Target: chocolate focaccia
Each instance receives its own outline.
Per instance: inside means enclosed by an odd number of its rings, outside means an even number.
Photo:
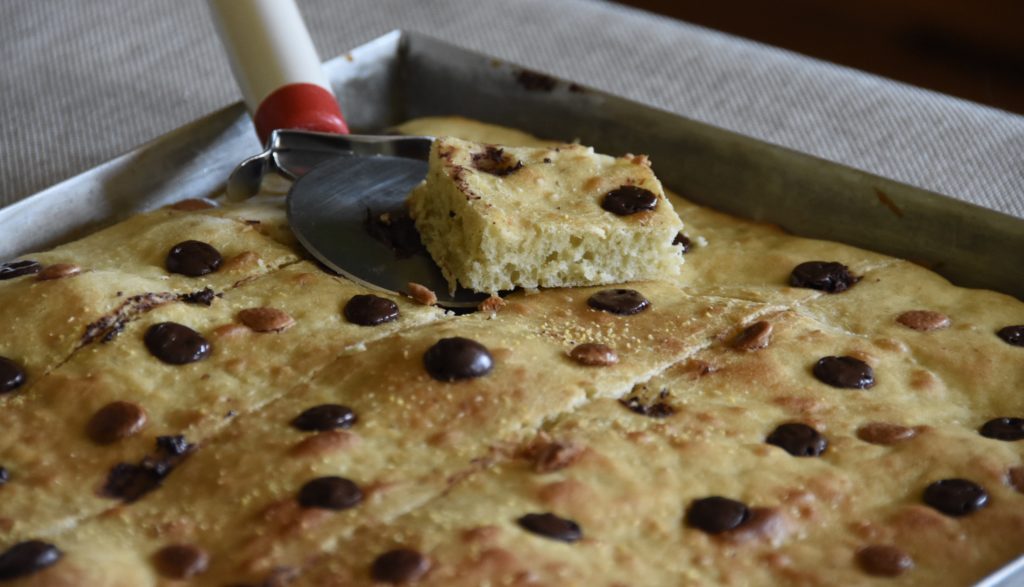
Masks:
[[[0,583],[42,586],[250,585],[576,585],[969,584],[1024,552],[1024,326],[1024,303],[999,294],[958,288],[919,266],[851,247],[785,235],[778,229],[725,216],[669,195],[685,225],[682,276],[613,286],[521,292],[462,317],[368,291],[306,262],[288,231],[280,201],[272,196],[213,208],[198,200],[137,217],[90,237],[0,268],[3,324],[0,370]],[[510,146],[545,146],[528,135],[463,119],[414,120],[402,130]]]

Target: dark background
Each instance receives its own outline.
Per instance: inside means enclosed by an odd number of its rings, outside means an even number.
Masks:
[[[1024,0],[618,0],[622,3],[916,85],[1018,113],[1024,113]]]

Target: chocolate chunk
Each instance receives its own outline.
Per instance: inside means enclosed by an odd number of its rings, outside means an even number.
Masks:
[[[204,242],[193,240],[188,240],[174,245],[169,251],[165,261],[165,267],[170,272],[192,277],[199,277],[214,272],[221,266],[223,259],[218,250],[212,246]]]
[[[913,568],[914,562],[908,554],[895,546],[883,545],[871,545],[860,549],[855,556],[858,564],[868,575],[887,577],[896,577]]]
[[[324,431],[336,429],[348,429],[357,421],[357,417],[353,410],[347,406],[336,404],[323,404],[307,409],[292,420],[291,425],[299,430],[308,431]]]
[[[496,147],[492,145],[488,145],[484,152],[472,154],[473,165],[477,170],[500,177],[508,175],[521,169],[524,165],[521,161],[505,153],[503,149]]]
[[[853,286],[860,279],[851,274],[847,266],[837,262],[812,261],[802,263],[795,267],[790,278],[790,286],[808,288],[823,291],[829,293],[838,293],[846,290]]]
[[[415,581],[422,577],[430,570],[431,564],[430,560],[418,551],[406,548],[399,548],[379,555],[372,564],[371,575],[375,581],[387,583],[398,584]]]
[[[926,504],[947,515],[957,517],[966,515],[985,507],[988,502],[988,495],[984,488],[974,482],[964,479],[955,478],[937,481],[929,485],[923,493],[923,499]]]
[[[180,295],[179,298],[183,303],[198,305],[211,306],[214,299],[217,295],[212,288],[207,287],[201,290]]]
[[[619,403],[631,411],[638,414],[657,419],[667,418],[675,413],[675,408],[668,403],[660,400],[667,394],[663,394],[659,396],[659,401],[648,403],[643,402],[638,396],[632,396],[628,398],[619,400]]]
[[[797,457],[816,457],[824,453],[828,445],[827,439],[812,427],[802,423],[788,423],[778,426],[766,439],[767,443],[780,447],[790,454]]]
[[[343,311],[345,318],[351,323],[363,326],[374,326],[396,320],[399,316],[399,309],[396,303],[390,299],[370,294],[360,294],[352,297],[346,304]]]
[[[601,207],[605,210],[620,216],[626,216],[645,211],[653,210],[657,207],[658,199],[654,193],[646,189],[631,185],[624,185],[605,194],[602,199]]]
[[[6,467],[0,466],[0,486],[5,485],[9,481],[10,477],[9,472]]]
[[[819,360],[813,368],[813,374],[820,381],[834,387],[853,389],[868,389],[875,385],[873,369],[863,361],[849,356],[828,356]]]
[[[211,348],[207,340],[197,332],[183,325],[171,322],[165,322],[151,326],[147,331],[144,338],[145,345],[153,356],[166,363],[176,365],[182,365],[202,360],[209,355]]]
[[[150,467],[128,463],[118,463],[111,470],[101,491],[102,496],[122,500],[128,503],[134,502],[151,491],[159,487],[167,472],[159,468]]]
[[[607,366],[616,364],[618,361],[618,355],[612,348],[606,345],[595,343],[583,343],[573,348],[569,354],[572,359],[581,365],[590,366]]]
[[[1024,325],[1015,325],[1002,328],[996,333],[999,338],[1011,345],[1024,347]]]
[[[38,272],[36,280],[43,281],[55,280],[74,276],[80,273],[81,269],[78,265],[63,263],[58,263],[47,266]]]
[[[491,372],[494,364],[493,357],[485,346],[473,340],[461,337],[442,338],[424,353],[424,364],[427,371],[434,379],[447,382],[484,376]]]
[[[950,319],[945,315],[938,312],[923,310],[912,310],[900,314],[896,319],[899,324],[918,331],[925,332],[946,328],[950,325]]]
[[[343,510],[351,508],[357,505],[362,501],[363,495],[359,487],[352,481],[338,476],[328,476],[314,479],[306,483],[300,490],[298,496],[298,502],[302,507],[311,508],[320,508],[334,510]]]
[[[62,556],[62,552],[54,545],[38,540],[30,540],[14,544],[0,555],[0,580],[9,580],[31,575],[55,564]]]
[[[171,456],[179,456],[183,455],[193,448],[193,445],[187,442],[183,435],[169,435],[165,436],[158,436],[156,439],[157,450]]]
[[[1006,441],[1016,441],[1024,439],[1024,418],[1008,417],[1003,417],[990,420],[983,425],[979,431],[982,436],[989,438]]]
[[[773,329],[772,323],[765,321],[758,321],[748,326],[733,339],[731,346],[736,349],[746,351],[752,351],[761,349],[767,347],[771,340]]]
[[[745,503],[720,496],[713,496],[705,498],[694,500],[686,511],[686,524],[710,534],[716,534],[736,528],[749,519],[751,513]]]
[[[130,402],[116,401],[107,404],[93,415],[86,427],[87,436],[96,443],[102,445],[110,444],[138,433],[143,428],[147,421],[146,412],[138,405]]]
[[[858,428],[856,432],[858,438],[869,443],[883,445],[890,445],[905,441],[914,438],[918,432],[915,428],[893,424],[878,422],[871,422]]]
[[[370,236],[387,246],[399,258],[407,258],[424,249],[420,237],[413,220],[406,209],[402,209],[376,214],[367,208],[364,227]]]
[[[619,315],[632,315],[647,310],[651,304],[640,292],[630,289],[610,289],[597,292],[589,297],[587,303],[591,308]]]
[[[0,264],[0,281],[11,279],[26,275],[34,274],[40,272],[42,267],[38,262],[30,260],[8,262]]]
[[[517,519],[517,523],[524,529],[532,533],[555,540],[572,543],[582,539],[582,532],[580,526],[573,521],[548,513],[537,514],[532,512]]]
[[[0,394],[9,393],[19,388],[25,383],[26,375],[22,367],[13,361],[5,357],[0,356]]]
[[[673,240],[672,244],[676,246],[681,246],[681,253],[684,254],[688,253],[691,249],[692,245],[692,240],[681,232],[679,232]]]
[[[153,561],[158,573],[166,578],[184,580],[192,578],[202,573],[207,569],[209,562],[209,557],[205,550],[189,544],[173,544],[162,548],[153,555]]]
[[[293,326],[295,323],[294,317],[285,312],[276,308],[266,307],[242,309],[238,314],[238,318],[240,322],[255,332],[267,333],[274,332],[282,332]]]

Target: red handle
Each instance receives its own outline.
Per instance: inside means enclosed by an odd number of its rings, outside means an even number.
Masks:
[[[279,129],[296,129],[339,134],[348,134],[349,130],[335,96],[323,87],[309,83],[296,83],[281,87],[269,94],[260,104],[253,116],[255,127],[261,142],[265,144],[272,131]]]

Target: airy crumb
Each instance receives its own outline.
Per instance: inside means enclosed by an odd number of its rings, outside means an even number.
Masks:
[[[411,281],[408,285],[408,294],[411,299],[417,303],[428,306],[436,305],[437,301],[437,296],[432,290],[420,284]]]

